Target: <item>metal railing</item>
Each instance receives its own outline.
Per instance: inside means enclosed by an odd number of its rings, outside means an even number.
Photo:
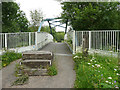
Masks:
[[[1,44],[2,46],[0,47],[8,49],[11,48],[21,47],[25,46],[34,45],[35,43],[35,32],[22,32],[18,33],[0,33],[0,37],[2,38],[0,42],[1,43],[3,44]]]
[[[72,42],[73,46],[73,53],[74,53],[78,52],[82,50],[82,46],[84,45],[83,43],[86,38],[86,45],[87,43],[86,47],[90,50],[88,51],[95,50],[110,51],[114,52],[118,52],[119,49],[120,51],[120,30],[103,30],[99,31],[101,30],[93,31],[75,31],[73,30],[67,33],[67,35],[68,39],[72,40],[73,44]]]
[[[85,38],[87,39],[86,43],[87,42],[89,50],[93,49],[104,50],[109,51],[118,52],[120,41],[120,30],[109,30],[105,31],[104,30],[100,31],[76,31],[75,34],[75,44],[76,50],[79,46],[80,48],[83,44],[84,37]]]
[[[44,45],[48,44],[48,43],[53,41],[53,36],[51,34],[43,32],[21,32],[17,33],[0,33],[0,50],[4,49],[8,49],[15,50],[13,49],[17,48],[21,47],[21,48],[22,49],[19,49],[23,51],[23,49],[24,49],[26,48],[22,48],[22,47],[30,46],[34,46],[32,47],[28,47],[30,48],[34,48],[36,50],[43,47]]]

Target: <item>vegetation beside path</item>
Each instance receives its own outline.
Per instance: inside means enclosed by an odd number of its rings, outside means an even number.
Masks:
[[[118,69],[118,59],[113,57],[103,56],[98,55],[96,54],[92,56],[93,55],[88,55],[87,57],[83,57],[85,56],[81,53],[78,53],[73,56],[73,60],[75,61],[75,68],[74,68],[76,72],[76,78],[74,86],[76,88],[116,88],[120,87],[119,84],[120,82],[118,78],[120,75]]]
[[[22,58],[22,54],[20,53],[16,53],[13,51],[7,51],[2,55],[0,57],[1,59],[0,64],[0,66],[1,64],[0,69],[3,67],[6,67],[7,66],[12,62],[21,58]]]

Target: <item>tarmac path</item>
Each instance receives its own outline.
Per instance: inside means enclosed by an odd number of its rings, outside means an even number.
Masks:
[[[54,76],[30,76],[29,79],[29,83],[24,85],[13,86],[11,87],[11,83],[16,79],[14,75],[15,64],[19,62],[19,60],[13,62],[8,66],[2,69],[2,87],[4,88],[73,88],[75,79],[76,77],[74,69],[73,71],[74,65],[74,61],[72,59],[72,54],[69,49],[67,45],[64,43],[49,43],[49,44],[45,46],[41,49],[38,51],[50,51],[54,53],[54,57],[56,61],[58,72],[58,74]]]

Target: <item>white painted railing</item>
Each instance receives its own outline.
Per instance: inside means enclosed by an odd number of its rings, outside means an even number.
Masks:
[[[73,41],[73,53],[78,52],[82,50],[83,40],[84,40],[84,36],[86,36],[88,44],[89,51],[90,50],[98,50],[107,51],[118,52],[118,51],[120,48],[120,30],[98,30],[96,31],[72,31],[67,33],[68,36],[71,36],[71,40]]]
[[[20,47],[34,45],[35,43],[35,32],[23,32],[25,33],[21,32],[19,33],[0,33],[0,36],[2,39],[0,43],[2,43],[2,47],[1,45],[2,48],[7,48],[5,49]]]
[[[50,42],[53,42],[53,36],[51,34],[43,32],[37,33],[39,32],[21,32],[19,33],[0,33],[0,50],[5,49],[14,50],[20,52],[27,50],[37,50]]]

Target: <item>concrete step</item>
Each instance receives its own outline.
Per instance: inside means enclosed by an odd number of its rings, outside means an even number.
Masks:
[[[52,62],[52,60],[24,60],[20,62],[22,63],[20,64],[22,64],[30,68],[48,68],[46,67],[51,66]]]
[[[31,68],[33,69],[24,69],[22,70],[30,76],[44,76],[48,75],[47,70],[48,69],[37,69]]]
[[[40,59],[38,60],[42,59],[47,60],[52,60],[53,58],[53,53],[48,51],[30,51],[28,52],[24,52],[22,58],[24,60],[30,60],[37,59],[35,60]]]

